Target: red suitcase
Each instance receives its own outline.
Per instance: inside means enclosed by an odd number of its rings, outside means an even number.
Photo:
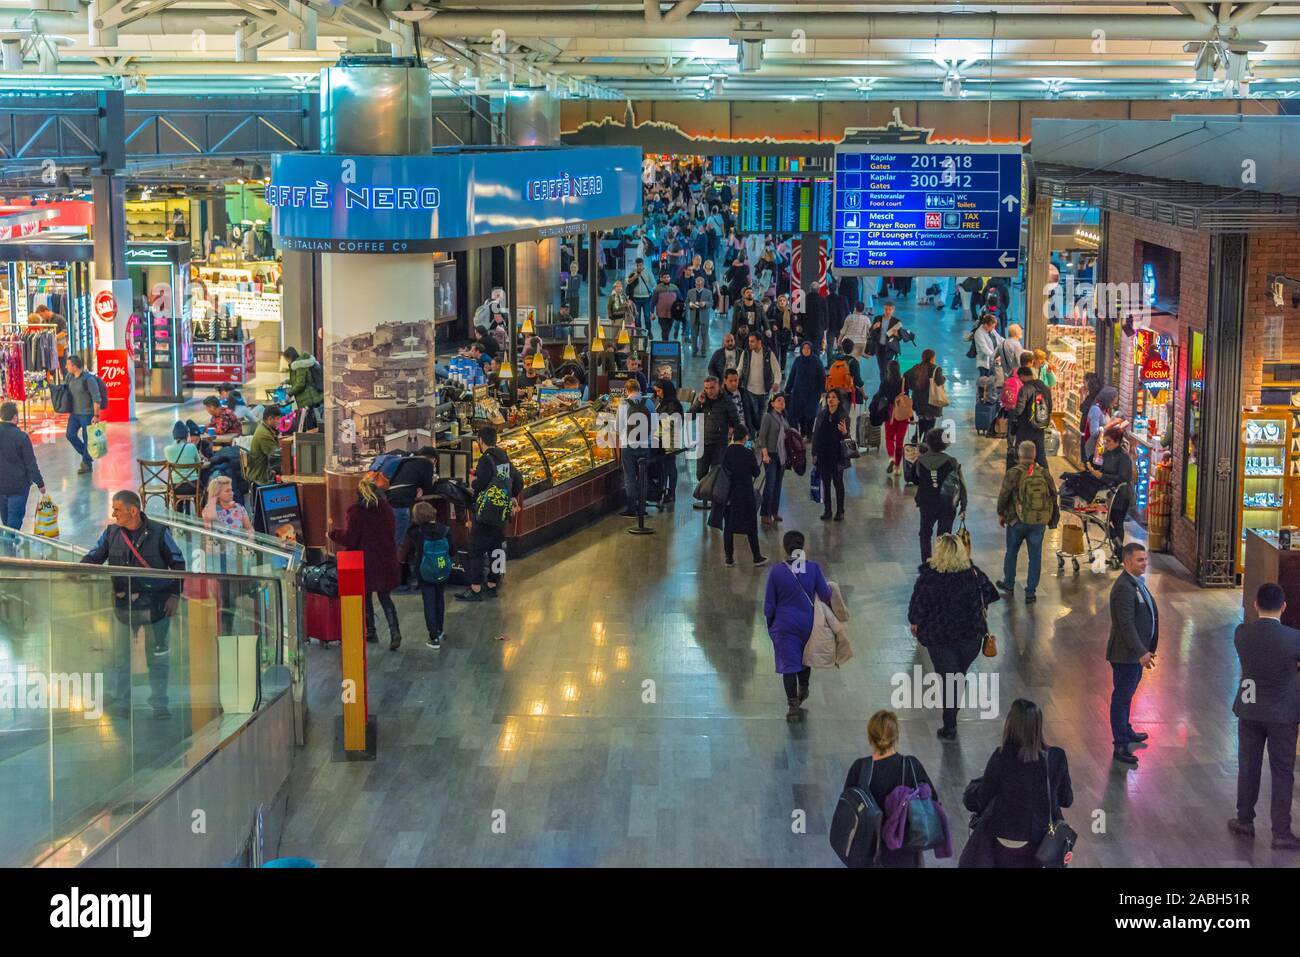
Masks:
[[[309,640],[313,638],[324,644],[341,641],[341,615],[338,599],[308,592],[305,596],[304,614],[306,635]]]

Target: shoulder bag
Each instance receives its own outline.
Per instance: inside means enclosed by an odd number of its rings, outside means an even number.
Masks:
[[[1048,807],[1049,820],[1048,829],[1035,852],[1035,858],[1040,867],[1062,869],[1068,866],[1072,859],[1072,852],[1078,837],[1077,832],[1065,821],[1059,808],[1056,803],[1051,784],[1050,767],[1050,752],[1045,749],[1043,753],[1049,802]]]
[[[936,364],[931,374],[928,396],[928,405],[935,408],[943,408],[949,405],[949,398],[946,392],[946,387],[935,380],[940,370]]]
[[[933,788],[931,788],[931,798],[914,797],[908,802],[906,829],[901,849],[917,852],[942,848],[945,844],[945,828],[943,824],[939,802],[933,795]],[[919,788],[914,758],[908,757],[905,762],[904,784],[907,783],[907,770],[912,770],[912,788]]]
[[[985,633],[981,641],[982,647],[982,654],[986,657],[996,657],[997,653],[996,638],[988,631],[987,620],[987,604],[984,599],[982,584],[980,581],[978,572],[972,567],[972,572],[976,582],[977,593],[979,597],[981,606],[982,624]]]
[[[130,612],[146,614],[149,625],[157,622],[163,617],[164,609],[150,589],[140,587],[138,591],[132,592],[128,583],[128,592],[125,596]],[[119,534],[123,542],[141,568],[148,569],[152,568],[143,557],[125,529],[120,529]]]

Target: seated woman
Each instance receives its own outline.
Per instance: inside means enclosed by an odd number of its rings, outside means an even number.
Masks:
[[[1102,489],[1128,486],[1133,480],[1133,467],[1131,458],[1124,448],[1124,431],[1112,426],[1103,433],[1100,463],[1095,456],[1085,472],[1066,473],[1062,476],[1061,485],[1062,495],[1076,495],[1086,503],[1092,501]],[[1130,504],[1130,495],[1126,487],[1112,500],[1109,518],[1109,534],[1116,556],[1123,543],[1125,518]]]
[[[174,491],[182,495],[193,495],[200,480],[200,470],[207,465],[197,446],[197,437],[182,422],[176,422],[172,431],[173,442],[164,448],[164,459],[172,465],[183,466],[194,465],[193,469],[179,469],[174,473],[177,481]],[[182,510],[188,512],[188,503],[180,503]]]

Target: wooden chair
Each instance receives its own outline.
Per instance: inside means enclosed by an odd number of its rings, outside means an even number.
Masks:
[[[180,506],[187,503],[191,506],[190,516],[198,518],[202,502],[202,490],[199,475],[199,468],[198,464],[178,465],[168,463],[167,469],[167,499],[169,508],[174,511],[181,511]],[[183,492],[182,487],[188,484],[193,488],[191,492]]]
[[[165,507],[170,508],[170,486],[168,474],[170,463],[165,460],[149,460],[139,459],[140,480],[139,493],[142,509],[147,511],[149,499],[155,497],[162,499]]]

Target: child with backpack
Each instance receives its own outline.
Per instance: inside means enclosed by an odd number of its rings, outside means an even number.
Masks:
[[[998,511],[1000,522],[1006,529],[1006,547],[1003,578],[995,584],[1009,596],[1014,594],[1016,571],[1020,546],[1025,544],[1028,552],[1028,571],[1025,589],[1025,603],[1034,603],[1041,570],[1041,557],[1046,529],[1056,527],[1059,521],[1059,501],[1056,487],[1048,470],[1036,461],[1038,450],[1033,441],[1022,441],[1017,448],[1018,463],[1006,472],[998,498]]]
[[[399,550],[399,560],[403,565],[410,559],[414,568],[422,599],[425,621],[428,634],[427,646],[434,650],[440,650],[444,636],[445,596],[444,591],[451,572],[450,527],[437,521],[437,511],[430,502],[417,501],[411,511],[412,524],[408,529]]]

